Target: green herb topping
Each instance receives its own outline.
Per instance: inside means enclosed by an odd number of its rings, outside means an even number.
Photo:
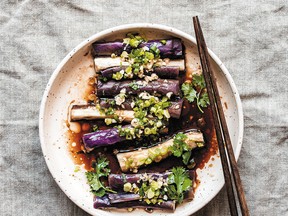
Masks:
[[[154,204],[158,203],[159,204],[164,201],[169,200],[174,200],[179,203],[183,202],[184,197],[184,193],[192,188],[192,181],[189,177],[188,172],[182,167],[177,167],[172,169],[172,173],[165,179],[161,177],[156,179],[152,176],[147,174],[143,174],[141,178],[141,182],[142,182],[141,186],[139,190],[135,190],[134,193],[139,193],[141,200],[144,200],[148,204]],[[127,184],[127,182],[124,186],[125,191],[133,192],[133,186]]]
[[[173,144],[170,148],[170,150],[174,156],[179,157],[183,156],[182,157],[183,162],[186,166],[187,165],[191,156],[192,147],[189,146],[186,141],[188,139],[187,135],[186,135],[181,132],[175,136],[173,140]]]
[[[166,96],[161,98],[151,95],[146,92],[142,92],[138,96],[134,98],[131,104],[133,108],[134,114],[134,118],[131,122],[132,128],[123,128],[119,125],[118,128],[120,136],[125,136],[127,140],[144,137],[149,137],[155,140],[159,137],[159,133],[162,129],[166,128],[166,122],[170,119],[170,115],[167,108],[171,105],[171,103]]]
[[[135,90],[138,90],[139,88],[139,86],[135,81],[134,79],[133,82],[130,83],[129,86],[130,87]]]
[[[94,171],[89,171],[85,173],[89,184],[91,189],[91,192],[97,196],[101,196],[100,197],[104,196],[106,192],[115,193],[117,193],[104,185],[101,181],[100,178],[102,177],[106,177],[109,175],[110,171],[110,170],[108,167],[109,163],[105,157],[102,156],[98,158],[97,163],[95,163],[93,167],[94,169]]]
[[[161,66],[162,60],[160,57],[160,51],[158,48],[156,43],[149,47],[143,46],[144,47],[139,47],[140,44],[146,40],[142,37],[138,35],[128,34],[128,37],[123,39],[123,43],[132,48],[130,53],[123,51],[120,56],[122,62],[128,62],[129,66],[124,70],[117,72],[112,75],[112,79],[118,80],[125,79],[130,79],[134,77],[144,78],[147,73],[153,71],[153,67]],[[162,40],[161,43],[166,44],[166,40]]]
[[[192,83],[188,82],[184,82],[181,87],[181,89],[183,92],[185,98],[191,103],[195,101],[196,98],[196,103],[199,110],[203,113],[202,107],[203,108],[204,108],[208,106],[210,104],[207,92],[206,93],[206,88],[205,81],[203,75],[193,75]]]
[[[183,203],[182,202],[184,198],[184,192],[189,190],[192,186],[192,181],[189,177],[188,172],[182,167],[177,167],[172,169],[172,174],[169,175],[168,180],[167,194],[170,199],[175,200],[179,203]]]

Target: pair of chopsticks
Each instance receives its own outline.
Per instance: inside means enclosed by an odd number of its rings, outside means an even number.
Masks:
[[[217,87],[215,75],[211,69],[208,51],[201,28],[198,17],[193,17],[194,28],[197,42],[198,51],[200,58],[202,67],[202,71],[206,84],[206,86],[211,106],[219,149],[224,175],[229,204],[230,208],[230,212],[232,216],[237,216],[238,214],[234,190],[235,189],[237,192],[239,203],[241,210],[242,216],[249,216],[249,212],[245,197],[245,196],[235,158],[232,145],[230,138],[228,129],[224,114],[223,108],[221,102],[219,92]],[[233,179],[234,181],[234,188],[233,187]],[[230,163],[230,169],[228,168]],[[231,175],[232,172],[233,178]]]

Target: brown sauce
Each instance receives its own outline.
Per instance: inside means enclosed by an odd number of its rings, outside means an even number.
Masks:
[[[67,140],[68,148],[69,152],[70,152],[74,162],[77,165],[83,165],[83,163],[86,170],[91,170],[91,165],[93,160],[95,160],[95,156],[92,154],[84,154],[82,150],[83,150],[83,146],[82,143],[81,138],[85,132],[77,133],[71,132],[70,129],[67,133],[68,141]]]

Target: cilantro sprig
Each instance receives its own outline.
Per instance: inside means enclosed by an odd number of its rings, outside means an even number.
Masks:
[[[183,83],[181,87],[181,89],[183,93],[185,98],[191,103],[195,101],[196,99],[196,103],[198,108],[202,113],[205,112],[201,109],[206,107],[210,104],[207,92],[206,91],[206,86],[205,81],[203,75],[193,75],[192,83],[186,82]]]
[[[189,190],[192,186],[192,181],[189,177],[188,172],[182,167],[175,167],[172,169],[172,173],[168,176],[168,183],[167,192],[168,196],[170,199],[175,200],[179,203],[183,203],[182,202],[184,198],[184,192]]]
[[[188,137],[184,133],[180,132],[181,133],[176,134],[173,140],[173,144],[170,148],[171,151],[173,155],[177,157],[181,157],[182,156],[183,163],[186,165],[187,165],[191,156],[191,153],[192,149],[185,141]]]
[[[107,187],[101,182],[100,178],[102,177],[106,177],[109,175],[110,171],[110,170],[108,167],[109,163],[105,157],[101,156],[100,156],[97,161],[98,162],[94,164],[94,171],[89,171],[85,173],[89,186],[90,184],[91,192],[95,195],[101,197],[105,195],[106,192],[115,193],[117,192],[115,191],[114,191]]]

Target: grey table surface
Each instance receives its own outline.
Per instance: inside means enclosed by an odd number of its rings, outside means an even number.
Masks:
[[[230,72],[238,88],[243,104],[245,125],[243,146],[239,161],[239,167],[251,215],[288,215],[288,145],[288,85],[288,55],[288,4],[287,0],[279,1],[199,0],[167,1],[132,0],[120,1],[107,0],[95,1],[89,0],[83,1],[31,0],[15,1],[1,1],[0,14],[0,124],[0,181],[0,215],[88,215],[67,198],[54,181],[46,166],[42,153],[38,133],[38,118],[40,102],[45,87],[53,71],[67,53],[82,41],[93,34],[105,29],[122,24],[141,22],[147,22],[163,24],[177,28],[194,35],[191,18],[195,15],[199,15],[208,46],[219,56]],[[230,215],[225,188],[205,207],[196,213],[195,216],[206,215]]]

